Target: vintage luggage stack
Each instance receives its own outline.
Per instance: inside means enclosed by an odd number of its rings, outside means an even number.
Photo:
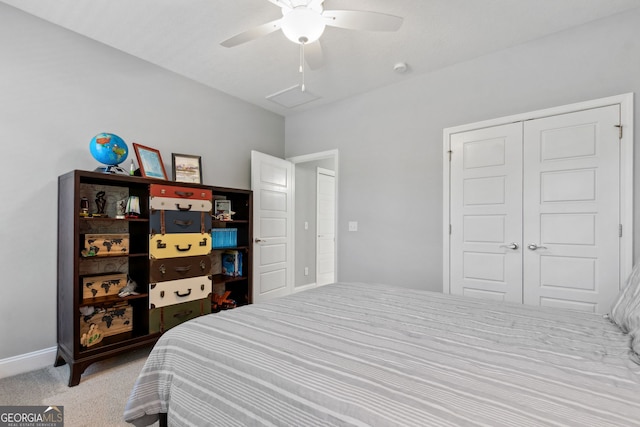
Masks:
[[[150,208],[150,225],[149,244],[150,266],[149,303],[149,324],[150,332],[163,332],[185,321],[211,312],[210,296],[212,291],[211,264],[211,225],[212,193],[210,189],[160,184],[151,184],[149,204]]]

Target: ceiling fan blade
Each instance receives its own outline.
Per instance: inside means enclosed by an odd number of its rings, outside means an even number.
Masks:
[[[335,10],[326,10],[321,14],[325,19],[326,25],[336,27],[354,30],[379,31],[395,31],[399,29],[403,22],[403,18],[396,16],[382,13],[367,11]]]
[[[308,65],[310,69],[315,70],[320,68],[323,66],[324,62],[322,46],[319,40],[315,41],[315,42],[304,45],[304,52],[305,60]]]
[[[277,19],[279,20],[272,21],[253,28],[241,33],[234,36],[220,43],[223,46],[228,48],[236,46],[253,40],[263,36],[267,35],[280,29],[282,19]]]
[[[275,5],[284,9],[291,9],[294,7],[293,6],[290,0],[267,0],[270,2]]]
[[[307,6],[310,9],[314,9],[320,7],[324,1],[325,0],[310,0],[310,1]]]

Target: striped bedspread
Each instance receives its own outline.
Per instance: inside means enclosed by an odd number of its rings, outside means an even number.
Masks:
[[[157,419],[157,413],[168,413],[168,426],[511,426],[619,426],[640,425],[640,367],[629,359],[629,338],[600,315],[498,303],[429,292],[371,284],[333,284],[268,302],[201,317],[173,329],[162,336],[151,353],[135,385],[125,410],[125,420],[136,425],[147,425]]]

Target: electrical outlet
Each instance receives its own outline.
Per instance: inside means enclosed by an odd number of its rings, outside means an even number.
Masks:
[[[309,275],[309,269],[310,268],[306,267],[304,269],[304,275],[307,276]]]
[[[350,221],[348,224],[348,229],[351,233],[352,232],[358,231],[358,222],[356,221]]]

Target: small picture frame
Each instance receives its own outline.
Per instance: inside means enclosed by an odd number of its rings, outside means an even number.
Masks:
[[[173,180],[176,182],[181,182],[202,184],[202,169],[201,156],[173,153],[172,154],[172,160]]]
[[[216,218],[220,217],[224,217],[225,215],[230,216],[231,214],[231,202],[230,200],[222,199],[216,199],[218,200],[214,200],[214,215]]]
[[[168,179],[161,155],[159,151],[150,147],[135,143],[133,145],[142,177],[155,178],[167,180]]]

